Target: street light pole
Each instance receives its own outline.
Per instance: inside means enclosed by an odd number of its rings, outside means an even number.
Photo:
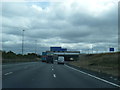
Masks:
[[[22,35],[22,56],[24,53],[24,31],[26,30],[23,30]]]
[[[37,54],[37,40],[35,40],[35,54]]]
[[[93,43],[91,46],[92,50],[92,55],[93,53]]]

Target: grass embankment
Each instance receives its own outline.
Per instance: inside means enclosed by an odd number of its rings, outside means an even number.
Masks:
[[[80,67],[90,70],[104,73],[119,77],[120,77],[120,71],[119,73],[118,69],[120,66],[117,65],[119,65],[118,56],[119,54],[120,56],[120,52],[118,53],[108,53],[96,54],[92,54],[80,55],[79,60],[77,61],[73,61],[68,63],[79,67]]]

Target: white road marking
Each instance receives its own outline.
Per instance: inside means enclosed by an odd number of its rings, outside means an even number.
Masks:
[[[14,72],[9,72],[3,75],[8,75],[13,73]]]
[[[52,70],[54,70],[53,68]]]
[[[27,69],[29,67],[24,67],[24,69]]]
[[[53,74],[53,77],[56,78],[56,76],[57,75]]]
[[[115,86],[120,87],[120,85],[118,85],[114,83],[108,81],[95,76],[82,71],[78,70],[67,65],[65,65],[65,66],[70,68],[79,72],[87,75],[94,78],[102,81]]]

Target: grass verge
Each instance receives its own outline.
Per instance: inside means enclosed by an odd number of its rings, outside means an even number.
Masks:
[[[120,77],[120,73],[118,68],[120,67],[119,65],[119,61],[118,57],[120,54],[120,53],[103,53],[101,54],[88,54],[80,55],[78,60],[76,61],[69,62],[69,64],[75,65],[75,66],[84,68],[90,70],[98,72],[103,72],[101,73],[109,74],[113,76]]]

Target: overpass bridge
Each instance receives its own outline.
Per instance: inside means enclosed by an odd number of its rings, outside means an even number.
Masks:
[[[79,58],[80,52],[81,51],[47,51],[45,52],[49,55],[53,55],[55,58],[55,59],[59,56],[64,56],[65,60],[66,61],[77,60]]]

